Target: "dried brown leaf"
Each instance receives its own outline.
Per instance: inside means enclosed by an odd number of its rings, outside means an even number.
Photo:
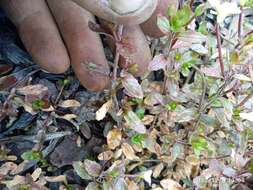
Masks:
[[[96,120],[99,121],[103,119],[104,119],[104,116],[105,118],[107,112],[109,111],[112,106],[112,101],[110,98],[110,100],[103,104],[96,113]]]
[[[113,152],[111,151],[107,151],[103,152],[98,155],[98,159],[101,160],[106,161],[110,160],[113,156]]]
[[[127,159],[131,160],[135,160],[139,159],[135,154],[135,153],[132,147],[127,143],[123,143],[121,146],[123,152]]]
[[[69,99],[71,100],[66,100],[60,103],[59,106],[63,108],[67,108],[80,107],[81,106],[80,102],[76,101],[78,100],[73,100]]]
[[[182,186],[177,182],[171,179],[165,179],[160,182],[161,186],[165,189],[163,190],[183,190]]]

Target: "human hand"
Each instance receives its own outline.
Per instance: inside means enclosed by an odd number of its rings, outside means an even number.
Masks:
[[[98,34],[90,30],[87,22],[91,21],[95,22],[93,14],[105,20],[119,24],[124,24],[123,38],[127,38],[128,42],[136,51],[131,54],[131,62],[138,64],[136,75],[139,76],[145,73],[148,64],[151,58],[150,50],[144,34],[138,24],[142,23],[143,32],[154,37],[159,37],[163,34],[156,28],[156,15],[159,13],[166,14],[168,5],[172,0],[111,0],[110,4],[105,0],[23,0],[2,0],[1,3],[18,30],[21,38],[27,50],[32,56],[34,61],[40,65],[42,69],[52,73],[63,73],[72,65],[76,75],[82,84],[88,89],[94,91],[98,91],[107,87],[110,81],[108,74],[110,70],[103,50],[103,46]],[[99,72],[90,69],[89,64],[95,65]]]

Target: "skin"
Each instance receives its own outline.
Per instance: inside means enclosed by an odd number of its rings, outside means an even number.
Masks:
[[[0,0],[1,5],[7,13],[17,28],[20,36],[27,50],[31,55],[36,63],[40,65],[42,69],[52,73],[62,73],[66,71],[71,64],[78,78],[84,87],[92,91],[99,91],[109,86],[109,68],[103,50],[103,46],[97,33],[91,31],[88,26],[88,21],[95,22],[93,14],[108,21],[120,24],[124,24],[123,38],[127,38],[129,43],[135,50],[131,56],[131,63],[137,63],[138,69],[135,74],[139,76],[145,73],[148,64],[151,59],[149,47],[145,37],[138,24],[144,22],[151,16],[149,25],[156,25],[156,14],[151,15],[157,7],[158,0],[128,0],[133,2],[124,9],[125,4],[119,2],[122,0],[113,0],[111,6],[104,4],[105,0],[47,0]],[[120,63],[123,67],[126,65],[126,61],[121,56]],[[149,32],[149,28],[144,29],[145,34]]]
[[[141,27],[145,34],[155,38],[158,38],[164,36],[164,34],[160,31],[158,27],[155,23],[157,22],[157,15],[161,15],[166,16],[168,11],[168,7],[171,7],[173,11],[174,10],[177,10],[178,6],[178,0],[158,0],[158,3],[156,9],[152,15],[148,20],[141,24]]]
[[[142,31],[139,25],[131,25],[133,26],[128,26],[124,28],[123,33],[123,37],[130,46],[131,49],[132,47],[132,50],[129,55],[125,59],[122,55],[120,58],[120,63],[121,67],[126,68],[134,64],[135,64],[137,68],[133,69],[132,73],[136,76],[141,76],[147,72],[148,65],[152,58],[150,48],[145,36]]]

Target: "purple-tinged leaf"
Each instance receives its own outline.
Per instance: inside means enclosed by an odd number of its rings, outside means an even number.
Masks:
[[[149,64],[148,69],[150,71],[156,71],[161,69],[165,69],[165,68],[168,64],[169,63],[167,59],[164,55],[160,54],[158,56],[157,54]]]
[[[124,118],[131,129],[132,129],[139,133],[144,134],[146,133],[146,129],[144,125],[137,115],[132,111],[128,111],[124,116]]]
[[[144,95],[143,96],[143,91],[141,86],[138,82],[138,81],[134,76],[130,74],[126,74],[123,78],[122,80],[122,84],[125,90],[125,92],[128,96],[136,98],[138,98],[142,99]]]
[[[90,175],[94,177],[98,177],[100,173],[102,168],[99,164],[94,161],[88,160],[87,159],[84,161],[84,165],[85,169],[88,173]]]

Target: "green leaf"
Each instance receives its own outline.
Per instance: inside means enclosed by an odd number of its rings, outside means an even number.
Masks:
[[[146,135],[140,134],[135,134],[135,135],[131,137],[131,141],[133,144],[140,145],[141,147],[143,140],[144,142],[145,136]]]
[[[30,190],[30,187],[27,185],[20,185],[20,187],[18,187],[18,190]]]
[[[177,62],[178,61],[182,60],[182,56],[183,57],[181,53],[180,52],[176,52],[174,58]]]
[[[119,171],[115,170],[112,170],[109,174],[111,177],[116,178],[120,175]]]
[[[166,109],[170,111],[173,110],[175,110],[177,107],[177,102],[173,101],[169,103],[170,104],[165,105]]]
[[[202,34],[207,35],[208,34],[207,27],[207,23],[205,22],[201,22],[199,26],[198,31],[199,32]]]
[[[195,16],[201,16],[205,10],[205,4],[200,4],[195,10]]]
[[[158,15],[157,18],[157,23],[158,27],[161,31],[162,32],[165,34],[169,34],[170,32],[170,23],[168,19],[164,16],[160,15]]]
[[[253,0],[241,0],[240,3],[242,6],[247,7],[253,7]]]
[[[143,119],[145,115],[145,109],[143,108],[138,108],[135,112],[137,116],[141,119]]]
[[[249,169],[250,173],[252,173],[253,175],[253,158],[251,158],[249,162]]]
[[[240,119],[240,112],[241,112],[240,108],[234,108],[233,111],[233,119],[238,120]]]
[[[171,18],[171,27],[172,31],[177,32],[178,32],[189,23],[192,17],[192,12],[189,6],[185,5],[182,9],[177,11],[176,15]]]
[[[199,156],[201,152],[201,151],[209,149],[208,148],[208,144],[205,138],[198,136],[192,136],[190,140],[190,143],[192,146],[195,154]]]
[[[37,151],[35,151],[31,150],[33,151],[28,151],[23,153],[21,156],[22,159],[25,160],[29,160],[40,161],[42,158],[43,157],[41,152]]]
[[[248,35],[245,40],[245,44],[249,45],[253,43],[253,34],[249,35]]]
[[[42,100],[34,100],[32,103],[32,107],[34,110],[38,110],[43,108],[45,106],[45,102]]]

